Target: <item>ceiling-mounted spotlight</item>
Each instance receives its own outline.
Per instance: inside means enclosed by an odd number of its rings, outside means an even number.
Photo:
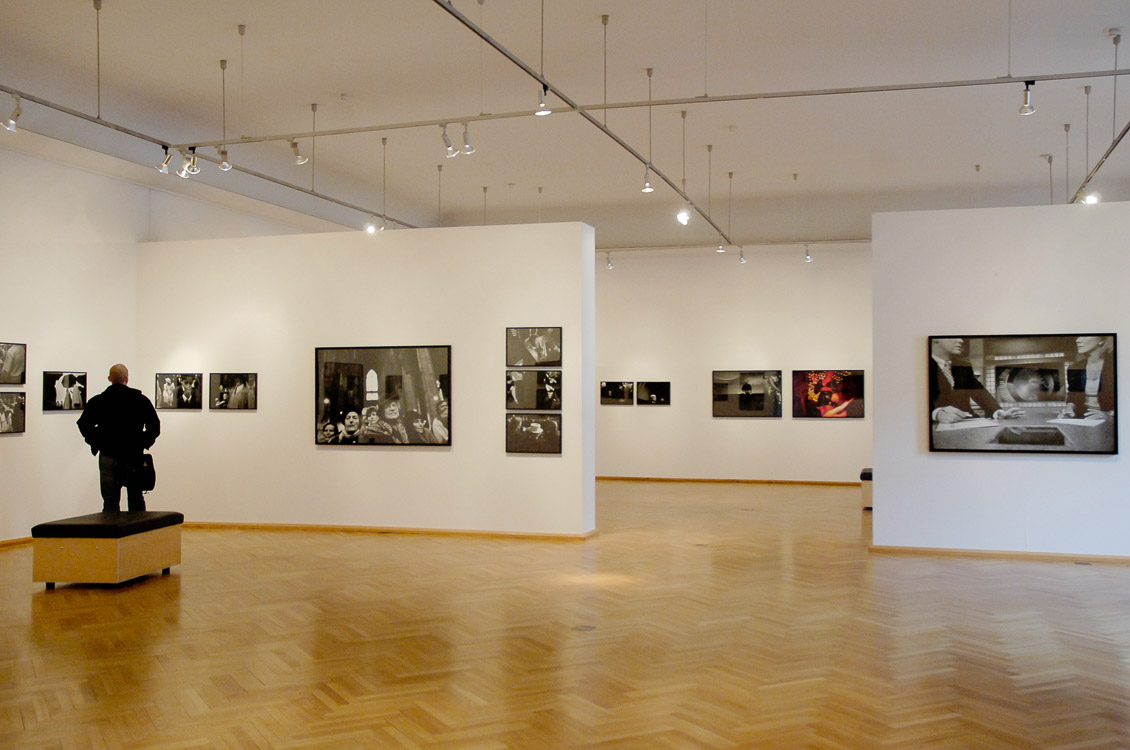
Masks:
[[[370,214],[366,223],[364,226],[364,230],[369,234],[373,234],[377,231],[377,227],[375,221],[375,217],[371,214]]]
[[[690,213],[689,208],[684,204],[677,213],[676,218],[679,223],[684,226],[688,225],[690,220]]]
[[[198,160],[195,147],[190,147],[190,158],[189,165],[186,171],[187,171],[189,175],[195,175],[200,173],[200,169],[198,164]]]
[[[446,158],[453,158],[459,155],[460,151],[454,147],[446,131],[447,126],[445,123],[442,127],[442,139],[446,149]]]
[[[552,114],[552,109],[549,108],[546,103],[546,97],[548,90],[548,85],[543,84],[542,90],[540,94],[539,106],[535,112],[535,116],[547,116]]]
[[[742,264],[746,264],[747,262],[746,258],[744,256],[744,248],[740,250],[739,255],[739,263]]]
[[[12,108],[11,114],[9,115],[7,120],[3,121],[3,127],[10,132],[15,132],[20,129],[16,128],[16,124],[19,120],[19,115],[25,113],[19,106],[19,97],[14,94],[11,98],[16,99],[16,106]]]
[[[1099,203],[1102,198],[1100,193],[1096,192],[1090,192],[1083,197],[1082,202],[1087,205],[1094,205]]]
[[[654,189],[650,181],[650,164],[645,165],[645,179],[644,184],[640,192],[647,194],[652,193]]]
[[[225,147],[224,148],[219,149],[219,153],[220,162],[218,166],[220,170],[226,172],[231,170],[233,166],[228,159],[228,153]]]
[[[176,172],[176,175],[184,179],[188,179],[191,175],[190,169],[192,163],[191,156],[182,151],[181,154],[182,160],[182,164]]]
[[[466,155],[474,154],[476,149],[471,145],[469,134],[469,128],[468,123],[464,123],[463,144],[462,153]]]
[[[606,253],[606,266],[607,270],[613,270],[614,265],[611,259],[610,253]]]
[[[725,253],[726,251],[721,236],[719,242],[719,243],[716,249],[716,253]]]
[[[172,154],[170,154],[168,146],[163,146],[164,157],[161,163],[156,168],[157,171],[163,174],[169,174],[169,165],[172,158]]]
[[[378,228],[379,231],[385,231],[387,228],[387,222],[386,218],[382,218],[382,220]]]
[[[808,245],[805,245],[805,255],[804,259],[806,263],[811,263],[813,259],[812,258]]]
[[[1034,106],[1031,103],[1031,93],[1030,88],[1035,85],[1035,80],[1025,81],[1025,86],[1022,105],[1019,109],[1019,114],[1023,116],[1027,116],[1032,114],[1036,111]]]
[[[287,139],[295,159],[296,165],[303,165],[309,161],[308,157],[301,154],[298,143],[295,139]]]

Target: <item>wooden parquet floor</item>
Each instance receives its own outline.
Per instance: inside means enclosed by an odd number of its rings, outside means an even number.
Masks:
[[[51,592],[31,582],[31,546],[0,548],[0,748],[15,749],[490,748],[1130,748],[1130,565],[868,554],[869,516],[860,511],[857,488],[603,482],[598,484],[599,536],[584,542],[323,532],[186,529],[182,564],[169,576],[151,576],[118,587],[63,585]]]

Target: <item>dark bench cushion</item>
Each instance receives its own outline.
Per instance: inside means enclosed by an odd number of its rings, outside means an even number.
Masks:
[[[116,539],[152,530],[183,523],[184,517],[181,512],[158,511],[142,511],[138,512],[98,513],[38,524],[31,529],[32,538],[93,538]]]
[[[866,468],[861,471],[860,477],[861,481],[872,481],[872,468]]]

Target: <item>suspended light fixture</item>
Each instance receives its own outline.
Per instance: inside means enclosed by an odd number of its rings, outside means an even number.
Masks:
[[[287,139],[295,159],[296,165],[302,165],[307,163],[310,160],[300,152],[297,140],[293,139]]]
[[[14,107],[10,115],[3,123],[5,129],[14,133],[18,131],[17,123],[22,111],[20,97],[13,95],[14,103]]]
[[[722,254],[726,252],[722,237],[720,235],[719,243],[716,249],[716,253]]]
[[[548,91],[548,85],[543,84],[538,107],[534,114],[540,117],[551,115],[553,110],[547,106],[546,99],[546,95]]]
[[[544,0],[541,1],[541,21],[540,54],[541,58],[539,72],[544,82],[544,53],[545,5]],[[534,112],[535,116],[547,116],[552,114],[552,110],[547,107],[546,100],[546,96],[548,92],[548,85],[543,82],[538,109]]]
[[[686,194],[686,118],[687,113],[685,110],[681,112],[682,122],[682,163],[683,167],[681,184],[684,197]],[[683,204],[676,213],[676,218],[679,224],[686,227],[691,219],[690,206],[685,200]]]
[[[690,213],[688,208],[684,205],[676,214],[676,218],[679,223],[684,226],[688,225],[690,220]]]
[[[453,144],[446,131],[447,126],[445,123],[442,127],[442,139],[446,149],[446,158],[453,158],[459,155],[460,151],[453,146]]]
[[[226,76],[227,60],[223,58],[220,62],[222,81],[222,138],[226,142]],[[232,170],[232,165],[228,159],[228,154],[226,144],[221,146],[218,150],[220,160],[219,167],[220,170],[226,172]]]
[[[188,179],[191,175],[190,169],[191,165],[191,157],[182,151],[181,153],[182,161],[181,167],[176,171],[176,175],[184,179]]]
[[[1099,203],[1102,198],[1100,193],[1096,192],[1090,192],[1084,196],[1082,202],[1087,205],[1094,205]]]
[[[230,171],[233,167],[228,158],[228,153],[225,147],[218,150],[219,152],[220,162],[218,166],[220,170],[225,172]]]
[[[476,150],[472,145],[470,141],[468,123],[463,123],[464,125],[463,142],[462,153],[466,155],[472,155]]]
[[[640,191],[646,194],[651,193],[655,190],[654,189],[650,181],[650,163],[645,166],[645,178],[643,187]]]
[[[650,167],[652,155],[652,107],[651,102],[652,98],[651,83],[653,69],[649,67],[646,71],[648,78],[648,86],[649,90],[648,99],[648,137],[649,141],[648,154],[648,161],[645,165],[645,178],[641,193],[649,194],[655,191],[650,182]]]
[[[606,253],[606,266],[607,270],[613,270],[614,265],[611,259],[610,253]]]
[[[1036,111],[1035,107],[1031,104],[1031,92],[1030,88],[1035,85],[1035,80],[1025,81],[1025,87],[1023,97],[1023,103],[1019,110],[1019,114],[1023,116],[1027,116],[1032,114]]]
[[[382,220],[378,230],[383,231],[387,228],[387,178],[387,146],[388,138],[383,136],[381,140],[382,144]]]
[[[189,165],[186,171],[187,171],[189,175],[195,175],[200,173],[200,169],[198,163],[198,159],[196,153],[196,147],[190,147],[190,153],[191,155]]]
[[[156,168],[157,171],[163,174],[169,174],[169,165],[173,156],[169,152],[168,146],[163,146],[164,157],[161,163]]]
[[[377,227],[374,216],[370,214],[366,223],[364,226],[364,230],[369,234],[373,234],[377,231]]]
[[[805,255],[804,259],[806,263],[811,263],[813,260],[807,243],[804,247],[805,251]]]
[[[746,258],[744,256],[744,248],[740,249],[739,256],[739,263],[742,264],[746,264],[747,262]]]

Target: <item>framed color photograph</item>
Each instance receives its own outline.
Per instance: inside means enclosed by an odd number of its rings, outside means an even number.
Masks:
[[[636,384],[636,403],[640,405],[670,405],[670,381],[638,381]]]
[[[315,443],[323,445],[396,445],[451,446],[451,346],[446,346],[319,348],[315,350],[316,387],[315,400]]]
[[[958,336],[929,336],[927,343],[927,372],[928,414],[931,451],[1117,454],[1116,336],[1112,333]]]
[[[506,453],[527,453],[558,454],[562,453],[561,415],[545,413],[506,414]]]
[[[14,343],[0,343],[0,385],[26,385],[26,344]]]
[[[17,433],[23,433],[25,429],[26,395],[22,392],[0,392],[0,434]]]
[[[506,374],[506,409],[517,409],[561,410],[561,383],[562,375],[560,370],[509,370]]]
[[[864,418],[864,372],[860,370],[793,370],[793,418]]]
[[[209,377],[209,409],[252,410],[257,409],[257,373],[211,373]]]
[[[154,406],[158,409],[183,409],[198,410],[202,409],[202,389],[203,377],[202,373],[156,373],[156,378]]]
[[[44,411],[83,410],[86,401],[87,373],[78,372],[46,371],[43,375],[43,402],[42,407]]]
[[[506,328],[506,367],[560,367],[562,363],[562,329],[558,327],[543,327],[539,328]]]
[[[601,381],[600,386],[600,403],[603,405],[634,405],[634,381]]]
[[[712,413],[714,417],[782,417],[782,373],[779,369],[771,371],[714,371],[712,375]]]

